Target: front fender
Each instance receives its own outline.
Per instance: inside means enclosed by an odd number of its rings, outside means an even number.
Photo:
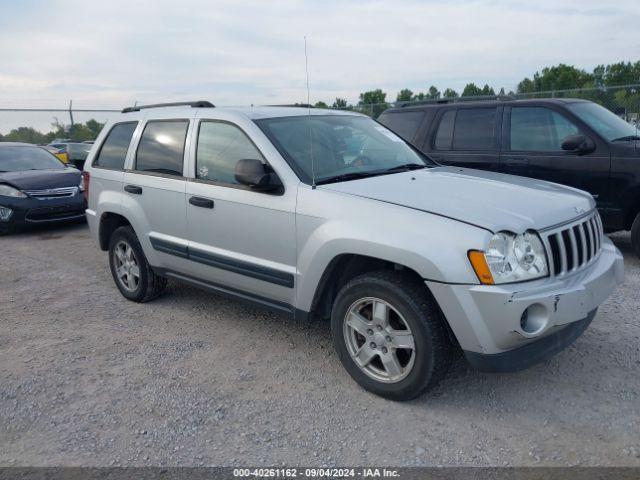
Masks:
[[[344,254],[357,254],[396,263],[414,270],[423,278],[438,282],[476,284],[478,280],[467,259],[468,249],[483,249],[491,233],[482,229],[450,219],[427,213],[396,206],[379,204],[380,212],[376,215],[358,215],[356,219],[349,215],[350,209],[342,209],[343,215],[336,219],[326,219],[315,216],[298,215],[298,271],[297,308],[309,311],[315,294],[323,274],[334,258]]]

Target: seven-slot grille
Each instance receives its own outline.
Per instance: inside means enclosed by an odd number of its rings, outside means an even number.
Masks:
[[[590,263],[600,252],[603,233],[602,223],[597,211],[587,217],[554,230],[546,235],[546,240],[550,273],[555,276],[565,275],[583,267]]]
[[[24,190],[24,193],[32,197],[43,199],[48,198],[53,198],[70,197],[76,195],[78,191],[78,187],[74,186],[75,187],[70,187],[58,188],[42,190]]]

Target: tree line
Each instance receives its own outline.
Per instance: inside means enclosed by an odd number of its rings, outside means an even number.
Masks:
[[[416,102],[420,101],[464,97],[507,95],[511,96],[534,97],[540,92],[552,92],[553,96],[575,96],[588,99],[604,105],[613,110],[620,108],[637,108],[640,103],[640,88],[607,92],[606,87],[629,85],[640,85],[640,62],[620,62],[607,65],[599,65],[591,72],[564,64],[544,68],[534,74],[532,78],[527,77],[518,83],[515,91],[511,90],[506,93],[504,86],[497,91],[487,84],[481,87],[472,82],[467,84],[460,93],[450,87],[441,91],[435,86],[431,86],[423,92],[415,92],[405,87],[396,94],[395,102]],[[360,93],[358,104],[352,105],[342,98],[336,98],[330,108],[347,109],[358,110],[376,117],[383,111],[391,106],[391,102],[387,99],[387,93],[380,88]],[[320,108],[329,108],[327,103],[320,101],[313,105]],[[584,92],[575,92],[583,88]]]
[[[599,65],[590,72],[565,64],[544,68],[534,74],[531,78],[527,77],[518,83],[515,91],[510,90],[507,94],[503,86],[496,94],[495,89],[487,84],[481,87],[472,82],[467,84],[460,93],[451,88],[446,88],[442,91],[432,85],[423,92],[415,92],[405,87],[397,93],[395,102],[410,102],[465,97],[504,95],[534,97],[541,91],[546,95],[550,92],[555,96],[571,96],[583,98],[597,102],[614,111],[640,111],[640,87],[608,91],[607,87],[627,85],[640,85],[640,62],[621,62],[605,65]],[[48,133],[42,133],[30,127],[20,127],[5,135],[0,134],[0,141],[12,141],[42,144],[48,143],[55,138],[70,138],[75,141],[91,140],[96,138],[104,124],[93,119],[83,124],[63,125],[57,122],[52,124],[53,130]],[[331,105],[323,101],[316,102],[314,107],[357,110],[375,117],[391,106],[391,101],[387,100],[387,93],[378,88],[360,93],[358,103],[353,105],[343,98],[336,98]],[[574,91],[584,89],[581,93]]]
[[[0,134],[0,141],[13,142],[21,142],[37,144],[47,144],[57,138],[69,138],[75,142],[81,142],[87,140],[95,140],[105,124],[92,119],[84,123],[75,123],[72,125],[63,125],[57,121],[52,124],[53,129],[47,133],[43,133],[31,127],[21,127],[11,130],[8,134],[4,135]]]

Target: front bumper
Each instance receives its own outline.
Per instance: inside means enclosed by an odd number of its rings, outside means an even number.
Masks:
[[[16,198],[0,197],[0,206],[11,209],[12,212],[10,218],[6,221],[0,221],[0,230],[6,230],[27,225],[39,224],[79,220],[84,218],[84,211],[86,207],[86,202],[82,193],[67,197],[41,199],[37,198]]]
[[[439,283],[430,281],[426,282],[448,321],[458,341],[472,363],[479,364],[480,355],[484,357],[514,351],[510,358],[509,363],[527,365],[531,364],[515,357],[519,351],[521,357],[532,356],[539,360],[562,349],[582,333],[595,314],[597,308],[624,279],[623,256],[610,240],[604,237],[600,254],[590,265],[579,271],[561,278],[552,277],[533,281],[504,285],[456,285]],[[524,311],[534,306],[540,327],[529,333],[522,328],[521,321]],[[546,337],[551,337],[546,343],[554,343],[554,348],[546,348],[542,343],[536,348],[549,354],[539,358],[532,344],[543,341]],[[562,342],[551,340],[563,338]],[[490,366],[492,362],[485,358]]]

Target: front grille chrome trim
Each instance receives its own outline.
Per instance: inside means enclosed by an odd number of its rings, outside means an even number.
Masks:
[[[549,261],[549,271],[551,277],[561,277],[581,270],[589,265],[598,258],[602,245],[603,227],[598,213],[595,209],[589,216],[582,216],[572,221],[559,226],[551,230],[547,229],[541,232]]]
[[[58,198],[71,197],[76,195],[79,191],[79,187],[76,186],[72,187],[66,187],[49,189],[37,190],[23,190],[23,192],[31,197],[39,199],[45,199]]]

